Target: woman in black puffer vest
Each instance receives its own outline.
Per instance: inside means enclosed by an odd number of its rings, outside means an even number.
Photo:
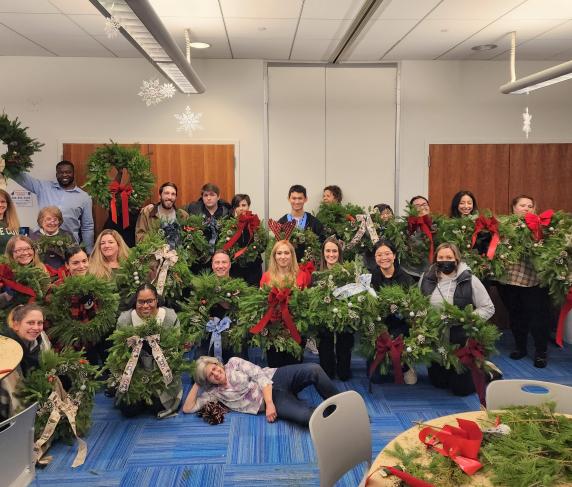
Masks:
[[[471,304],[479,316],[486,320],[494,314],[494,306],[484,286],[479,279],[473,276],[467,265],[461,261],[460,253],[457,247],[451,243],[443,243],[437,249],[435,255],[435,263],[421,277],[419,284],[421,292],[430,298],[430,304],[438,308],[445,301],[462,309]],[[456,395],[464,396],[475,392],[470,370],[459,374],[454,369],[447,369],[439,364],[433,362],[428,368],[428,372],[431,383],[436,387],[449,389]],[[462,325],[451,326],[449,339],[451,344],[465,345],[467,337]]]

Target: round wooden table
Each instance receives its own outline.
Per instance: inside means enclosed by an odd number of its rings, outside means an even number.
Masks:
[[[368,476],[372,475],[367,483],[368,487],[390,487],[395,485],[396,477],[390,475],[386,477],[381,476],[380,466],[396,466],[400,461],[385,452],[392,450],[397,442],[407,451],[413,448],[419,448],[420,451],[426,451],[426,448],[419,439],[419,432],[425,426],[436,426],[441,427],[447,424],[458,426],[456,418],[460,418],[474,421],[483,420],[487,418],[486,412],[480,411],[467,412],[454,414],[437,418],[424,422],[423,426],[417,425],[403,432],[386,445],[384,449],[378,455],[368,473]],[[467,483],[462,485],[477,485],[480,487],[491,487],[494,485],[482,474],[478,472],[471,477],[467,476]],[[429,454],[424,454],[428,464],[429,458]]]
[[[0,336],[0,380],[8,375],[16,368],[17,368],[23,356],[23,350],[20,344],[13,339],[4,336]]]

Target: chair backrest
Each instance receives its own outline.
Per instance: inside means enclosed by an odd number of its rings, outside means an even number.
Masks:
[[[356,391],[347,391],[331,397],[322,402],[314,411],[309,422],[310,433],[316,451],[320,473],[320,487],[332,487],[343,474],[358,464],[365,461],[371,466],[371,433],[368,413],[363,399]]]
[[[536,406],[546,402],[551,401],[556,403],[556,412],[567,414],[572,414],[572,387],[560,384],[535,380],[521,379],[513,379],[511,380],[504,380],[494,381],[489,384],[486,391],[486,398],[487,408],[491,410],[500,409],[510,406]]]
[[[33,451],[34,439],[34,425],[37,407],[37,402],[18,414],[0,423],[0,462],[1,482],[3,486],[12,487],[25,487],[34,479],[35,473],[35,459]]]

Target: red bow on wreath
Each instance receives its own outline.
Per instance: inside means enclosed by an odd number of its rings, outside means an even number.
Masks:
[[[261,224],[258,216],[249,211],[245,211],[238,217],[238,226],[236,231],[229,241],[224,244],[223,248],[226,252],[237,242],[242,235],[245,229],[248,230],[249,236],[248,242],[246,246],[234,253],[233,259],[235,260],[247,251],[248,247],[252,241],[255,233]]]
[[[564,325],[566,318],[568,314],[572,308],[572,286],[565,297],[565,301],[561,308],[557,327],[556,336],[556,343],[561,347],[563,347],[563,339]]]
[[[289,240],[296,226],[296,221],[292,220],[292,221],[281,224],[269,218],[268,222],[268,226],[274,234],[277,239],[284,240]]]
[[[401,335],[392,340],[390,335],[386,330],[383,333],[379,335],[376,341],[376,348],[374,360],[370,366],[369,371],[369,376],[371,376],[384,359],[387,353],[389,353],[392,361],[395,384],[404,384],[403,374],[401,364],[401,357],[404,347],[403,336]]]
[[[70,299],[70,315],[75,320],[84,323],[88,322],[94,319],[97,313],[98,307],[93,295],[80,296],[72,295]]]
[[[493,259],[498,245],[500,241],[500,238],[498,228],[498,221],[493,215],[489,218],[481,215],[475,221],[474,231],[472,237],[471,246],[474,248],[478,234],[482,231],[489,231],[492,236],[486,255],[489,260]]]
[[[430,244],[429,255],[429,262],[432,263],[433,261],[434,247],[433,237],[431,231],[432,219],[428,214],[423,216],[409,216],[407,219],[408,227],[408,231],[410,235],[414,233],[418,228],[422,231],[428,239]]]
[[[541,240],[543,237],[543,227],[549,227],[554,211],[550,209],[538,215],[531,213],[527,213],[525,216],[525,220],[526,224],[532,233],[534,239],[537,241]]]
[[[455,351],[455,355],[459,358],[460,362],[471,371],[472,379],[481,404],[486,406],[485,391],[485,384],[486,384],[484,372],[476,363],[484,361],[484,348],[476,339],[469,338],[466,343],[465,347],[460,348]]]
[[[289,310],[288,306],[291,294],[291,289],[289,288],[280,289],[273,287],[268,296],[268,307],[266,312],[260,321],[255,326],[251,327],[249,331],[254,334],[260,333],[269,323],[271,321],[281,320],[289,331],[292,338],[299,344],[301,343],[301,338]]]
[[[0,264],[0,281],[3,285],[12,289],[22,294],[29,296],[28,302],[33,302],[36,298],[36,294],[34,290],[29,287],[14,281],[14,274],[12,270],[8,265],[4,264]]]
[[[116,181],[110,182],[109,188],[111,195],[110,207],[111,211],[111,218],[114,223],[118,224],[118,219],[116,203],[116,196],[118,192],[121,198],[122,212],[122,220],[124,229],[129,226],[129,208],[128,204],[129,198],[133,191],[132,186],[128,184],[123,185]]]

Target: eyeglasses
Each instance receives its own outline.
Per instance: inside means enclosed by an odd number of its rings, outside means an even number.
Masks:
[[[151,298],[153,299],[139,300],[139,298],[136,302],[136,303],[138,306],[151,305],[156,302],[156,298]]]
[[[13,252],[14,255],[19,255],[24,254],[29,252],[33,252],[33,249],[30,247],[27,247],[23,248],[15,249]]]
[[[46,223],[59,223],[59,219],[56,217],[44,217],[43,222]]]
[[[414,206],[418,208],[427,208],[430,206],[425,202],[423,203],[415,203]]]

